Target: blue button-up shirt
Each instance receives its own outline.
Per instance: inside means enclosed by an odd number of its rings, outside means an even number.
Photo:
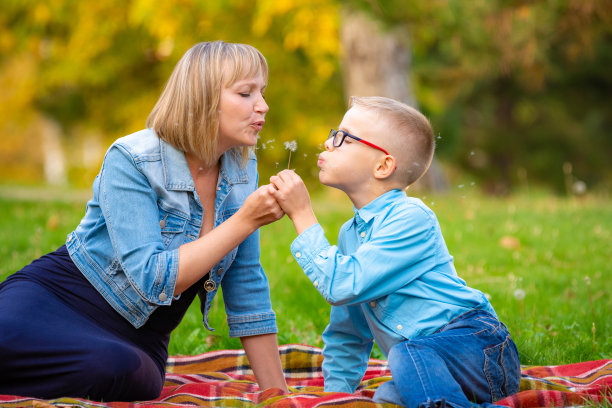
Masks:
[[[354,218],[345,223],[340,230],[337,247],[330,245],[320,225],[316,224],[307,229],[294,240],[290,250],[316,288],[332,306],[330,322],[322,336],[325,343],[323,367],[326,391],[353,392],[363,378],[374,340],[386,355],[395,344],[408,339],[431,334],[464,312],[474,309],[483,309],[495,315],[494,310],[482,292],[469,287],[458,277],[434,213],[419,199],[409,197],[401,190],[391,190],[355,212]]]
[[[195,188],[184,154],[159,138],[153,130],[145,129],[117,140],[107,152],[100,172],[93,183],[93,196],[87,204],[87,210],[78,227],[68,235],[66,245],[72,259],[84,275],[116,311],[136,327],[142,326],[157,307],[172,303],[178,269],[179,247],[198,238],[203,218],[203,209]],[[277,332],[275,315],[271,307],[268,282],[260,263],[259,231],[256,231],[230,252],[210,271],[210,279],[216,283],[214,291],[208,292],[199,287],[204,324],[208,329],[208,313],[218,288],[222,286],[230,336],[235,337]],[[240,159],[230,151],[222,155],[214,207],[214,226],[221,224],[239,209],[247,196],[257,188],[258,177],[256,157],[251,153],[245,168],[240,166]]]

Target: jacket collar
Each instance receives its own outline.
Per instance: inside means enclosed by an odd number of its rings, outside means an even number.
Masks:
[[[160,145],[160,154],[162,163],[165,185],[168,190],[189,191],[193,191],[195,187],[184,153],[161,139],[159,139]],[[222,154],[219,177],[219,183],[222,179],[230,185],[234,184],[248,183],[249,179],[247,171],[240,166],[239,158],[232,150]]]

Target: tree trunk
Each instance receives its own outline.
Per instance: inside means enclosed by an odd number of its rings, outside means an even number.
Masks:
[[[410,79],[410,46],[408,33],[400,28],[384,29],[380,23],[361,11],[345,8],[342,13],[341,18],[340,38],[342,46],[342,59],[344,82],[344,88],[347,99],[351,96],[384,96],[398,100],[416,108],[418,107]],[[445,190],[447,183],[439,165],[435,159],[428,171],[411,189],[425,189],[437,191]]]
[[[62,134],[60,125],[55,121],[47,117],[41,116],[39,124],[42,137],[43,161],[44,174],[46,183],[56,185],[66,184],[67,180],[66,167],[66,162],[64,152],[62,145]]]

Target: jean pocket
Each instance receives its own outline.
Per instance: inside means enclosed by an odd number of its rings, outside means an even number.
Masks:
[[[490,332],[488,333],[494,334],[500,329],[501,325],[500,321],[496,318],[492,316],[479,316],[474,319],[485,325],[484,327]]]
[[[493,402],[518,392],[520,383],[520,364],[517,350],[515,345],[509,334],[502,343],[484,349],[485,355],[484,371],[491,391],[491,397]]]

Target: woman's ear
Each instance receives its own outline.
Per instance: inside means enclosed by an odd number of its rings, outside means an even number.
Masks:
[[[374,172],[374,177],[377,179],[386,179],[390,177],[394,172],[396,168],[396,161],[394,157],[390,155],[387,155],[377,163]]]

